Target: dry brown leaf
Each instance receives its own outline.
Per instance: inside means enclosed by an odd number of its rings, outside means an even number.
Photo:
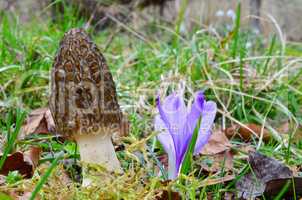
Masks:
[[[246,174],[239,179],[236,184],[236,188],[238,192],[238,196],[247,199],[254,198],[263,194],[265,190],[267,183],[273,180],[279,179],[283,179],[292,178],[293,174],[291,170],[281,162],[274,159],[270,157],[265,156],[258,152],[250,152],[249,157],[249,161],[252,171]]]
[[[37,167],[40,157],[42,149],[39,147],[31,146],[29,150],[24,153],[24,159],[28,162],[30,163],[35,167],[33,168]]]
[[[11,171],[18,171],[23,177],[27,178],[31,178],[33,174],[34,166],[24,158],[24,154],[21,152],[15,152],[14,154],[8,155],[1,170],[0,169],[0,174],[5,175],[9,175],[7,174]]]
[[[250,123],[248,124],[244,124],[245,126],[236,125],[229,127],[224,131],[227,137],[230,138],[237,136],[238,136],[244,140],[244,141],[248,141],[251,140],[252,136],[254,135],[253,131],[258,135],[256,136],[260,137],[262,130],[262,126],[256,124]],[[269,132],[266,128],[263,128],[263,141],[267,142],[270,140],[271,136]],[[251,131],[249,129],[253,130]]]
[[[287,183],[288,182],[290,182],[288,189],[284,195],[284,197],[286,197],[289,199],[294,199],[294,197],[301,196],[302,194],[302,189],[301,191],[302,185],[302,177],[289,177],[291,178],[279,179],[270,181],[267,183],[264,194],[268,197],[277,196]]]
[[[174,191],[162,190],[163,191],[158,191],[158,195],[157,193],[155,199],[158,200],[166,200],[170,199],[177,200],[181,200],[181,197],[179,193]]]
[[[51,114],[49,108],[38,108],[40,109],[33,110],[29,115],[26,120],[24,125],[23,125],[21,133],[22,135],[22,137],[24,137],[31,134],[41,134],[54,133],[55,131],[55,124]]]
[[[202,155],[214,155],[225,151],[230,149],[232,146],[228,139],[222,131],[218,130],[214,130],[208,142],[204,147],[201,152]]]
[[[181,197],[179,193],[172,190],[164,189],[160,189],[156,191],[156,194],[155,199],[158,200],[169,200],[167,199],[180,200],[181,198]],[[167,187],[171,181],[169,180],[165,180],[167,181],[161,181],[162,186]]]
[[[200,165],[202,169],[208,172],[217,172],[222,170],[222,169],[227,172],[228,171],[232,171],[233,167],[233,160],[234,156],[232,152],[230,150],[226,150],[228,151],[223,152],[213,155],[207,157],[206,160],[201,161]]]

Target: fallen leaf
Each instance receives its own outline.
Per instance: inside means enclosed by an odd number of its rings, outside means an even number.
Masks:
[[[27,162],[31,163],[34,167],[34,168],[38,166],[39,161],[42,149],[39,147],[31,146],[29,150],[24,153],[24,158]]]
[[[289,168],[279,161],[273,158],[268,157],[259,153],[260,152],[251,152],[249,156],[249,162],[253,170],[253,171],[257,177],[266,182],[276,179],[281,178],[287,178],[292,177],[293,173],[292,172]]]
[[[243,176],[240,180],[238,180],[236,184],[236,188],[238,191],[238,196],[247,199],[254,198],[260,196],[264,193],[266,186],[267,182],[277,179],[282,179],[291,178],[293,175],[292,171],[286,166],[280,162],[272,158],[263,155],[258,152],[250,152],[249,158],[249,162],[251,166],[252,171]]]
[[[179,193],[174,191],[162,190],[161,192],[160,190],[155,198],[157,200],[167,200],[171,199],[176,200],[180,200],[182,199]]]
[[[231,171],[232,171],[233,167],[233,157],[234,157],[233,153],[229,150],[214,155],[208,156],[202,159],[202,160],[199,164],[204,171],[209,172],[218,172],[222,170],[226,171],[224,172]]]
[[[55,124],[51,114],[49,108],[38,108],[40,109],[33,110],[29,115],[26,120],[24,125],[22,127],[21,133],[22,137],[29,136],[27,135],[34,134],[40,134],[55,133]]]
[[[255,136],[253,132],[255,132],[258,138],[261,136],[262,130],[262,126],[256,124],[250,123],[248,124],[244,124],[244,126],[236,125],[226,128],[224,132],[228,138],[236,137],[237,136],[241,138],[245,141],[250,141],[253,135],[254,136]],[[263,141],[267,142],[270,140],[271,136],[269,132],[266,128],[263,128]]]
[[[240,178],[240,179],[236,184],[236,188],[238,191],[238,197],[240,197],[244,199],[253,199],[263,194],[265,190],[265,183],[262,181],[256,178],[252,173],[249,173]]]
[[[265,193],[266,196],[271,197],[279,194],[279,193],[287,183],[288,181],[290,182],[289,184],[288,191],[286,192],[284,196],[287,197],[294,197],[294,195],[302,195],[302,189],[301,191],[302,185],[302,177],[295,177],[293,178],[279,179],[273,180],[268,182],[266,186]],[[294,191],[293,189],[293,185],[295,189]]]
[[[179,193],[175,191],[174,191],[171,189],[159,189],[161,190],[157,190],[156,193],[155,199],[158,200],[170,200],[168,199],[178,200],[182,199]],[[162,187],[167,187],[171,181],[169,180],[165,181],[161,181]],[[169,186],[168,188],[170,188]]]
[[[17,171],[25,178],[31,178],[33,174],[34,166],[24,158],[24,154],[21,152],[15,152],[14,154],[8,155],[1,170],[0,169],[0,174],[7,176],[10,171]]]
[[[208,142],[204,147],[201,152],[202,155],[214,155],[225,151],[230,149],[232,146],[228,139],[222,131],[218,130],[214,130]]]

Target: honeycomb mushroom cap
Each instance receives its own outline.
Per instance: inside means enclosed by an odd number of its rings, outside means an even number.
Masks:
[[[57,131],[64,136],[71,137],[77,134],[87,134],[112,133],[113,130],[119,128],[122,118],[122,114],[117,101],[115,85],[108,67],[103,56],[95,45],[83,29],[72,29],[64,35],[54,61],[51,76],[51,93],[49,106],[56,125]],[[110,129],[111,131],[100,131],[103,129]]]

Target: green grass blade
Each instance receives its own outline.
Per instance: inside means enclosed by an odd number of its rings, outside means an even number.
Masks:
[[[182,0],[181,3],[180,10],[179,10],[175,25],[175,31],[174,46],[177,44],[178,44],[178,39],[180,32],[181,25],[183,21],[185,14],[185,12],[189,2],[189,0]]]
[[[185,155],[181,168],[180,173],[183,174],[188,174],[191,168],[191,167],[193,156],[195,146],[198,136],[200,124],[198,121],[198,124],[194,130],[190,143]]]
[[[282,199],[282,198],[284,195],[288,190],[291,183],[291,180],[288,180],[281,190],[278,194],[274,199],[274,200],[278,200]]]
[[[237,50],[239,38],[240,23],[241,9],[241,3],[238,3],[236,10],[236,15],[235,26],[233,31],[234,33],[234,37],[232,49],[232,54],[231,54],[233,58],[236,58],[237,54]]]
[[[268,55],[268,58],[266,60],[264,65],[262,74],[265,74],[267,70],[269,62],[270,62],[271,58],[270,58],[272,55],[276,40],[276,35],[274,35],[271,41],[268,53],[267,57]]]
[[[164,180],[168,180],[168,175],[166,171],[164,169],[163,164],[159,161],[154,152],[148,145],[147,148],[152,158],[155,160],[156,164],[160,170],[163,176]]]
[[[243,91],[244,87],[243,88],[244,82],[244,62],[243,60],[246,56],[246,45],[247,39],[242,37],[241,46],[240,44],[239,50],[239,54],[240,62],[239,66],[240,72],[240,90]]]
[[[8,119],[7,122],[7,143],[4,150],[0,160],[0,170],[1,170],[9,153],[11,152],[13,148],[18,135],[24,120],[25,116],[25,112],[23,112],[18,109],[17,108],[16,115],[16,121],[14,130],[11,134],[10,131],[10,129],[12,124],[11,120],[12,116],[12,113],[9,113]]]

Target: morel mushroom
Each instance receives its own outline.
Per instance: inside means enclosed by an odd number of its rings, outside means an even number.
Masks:
[[[115,153],[111,138],[112,134],[119,131],[122,119],[122,113],[117,101],[115,85],[108,67],[104,58],[98,49],[83,29],[72,29],[65,34],[62,40],[54,62],[51,74],[51,86],[50,109],[56,125],[56,129],[59,133],[75,140],[79,147],[81,161],[88,163],[93,163],[102,165],[110,171],[121,171],[120,164]],[[83,182],[85,186],[85,176]]]

